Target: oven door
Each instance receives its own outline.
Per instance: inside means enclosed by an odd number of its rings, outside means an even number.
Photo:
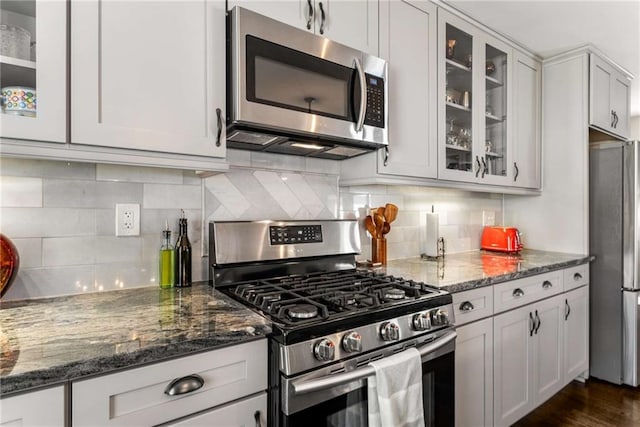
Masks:
[[[372,367],[367,365],[340,373],[341,368],[329,367],[291,379],[281,378],[280,426],[285,427],[305,425],[323,427],[335,426],[364,427],[368,425],[368,410],[366,378],[371,374]],[[417,344],[422,357],[422,374],[423,402],[425,426],[454,426],[454,367],[455,331],[448,331],[435,337],[426,337],[407,343],[402,343],[383,350],[386,355],[405,349],[412,344]],[[380,358],[375,352],[371,358]]]

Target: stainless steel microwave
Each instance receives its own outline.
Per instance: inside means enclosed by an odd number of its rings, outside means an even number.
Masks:
[[[263,16],[243,8],[235,7],[230,12],[228,24],[227,123],[227,147],[343,160],[388,145],[388,95],[387,64],[384,60]]]

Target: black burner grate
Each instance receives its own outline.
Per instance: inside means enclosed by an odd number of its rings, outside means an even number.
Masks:
[[[436,292],[425,284],[392,276],[380,275],[366,271],[349,270],[336,272],[289,276],[239,283],[233,288],[232,293],[245,302],[258,308],[274,319],[289,325],[311,324],[368,310],[383,308],[426,297]],[[307,304],[317,308],[317,316],[298,318],[292,308]]]

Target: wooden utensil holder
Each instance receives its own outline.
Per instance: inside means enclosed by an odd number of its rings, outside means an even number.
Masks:
[[[372,248],[372,252],[371,259],[373,263],[380,263],[386,266],[387,262],[387,241],[385,237],[381,238],[372,238],[372,242],[371,244]]]

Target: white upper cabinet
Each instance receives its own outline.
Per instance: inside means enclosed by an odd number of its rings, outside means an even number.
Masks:
[[[9,26],[11,34],[16,40],[16,47],[9,52],[13,56],[0,56],[0,85],[6,99],[0,118],[0,136],[6,138],[26,139],[56,142],[66,142],[67,138],[67,24],[67,3],[63,1],[46,1],[25,0],[0,2],[0,23]]]
[[[277,1],[242,0],[228,0],[228,9],[240,6],[295,27],[312,32],[351,47],[378,56],[378,0],[307,0]]]
[[[626,75],[592,52],[589,56],[590,64],[590,125],[600,130],[625,139],[629,137],[630,80]]]
[[[541,184],[541,78],[542,71],[541,63],[517,51],[514,51],[513,115],[514,125],[512,151],[513,155],[512,170],[513,181],[511,185],[526,188],[540,188]]]
[[[220,0],[200,0],[196,1],[75,1],[71,3],[71,143],[214,157],[225,157],[225,134],[224,130],[225,102],[225,2]]]
[[[511,150],[512,114],[510,89],[512,85],[512,50],[510,46],[494,38],[465,21],[443,10],[438,11],[439,102],[438,175],[440,179],[498,185],[510,185],[512,155]]]
[[[382,1],[381,6],[381,56],[389,62],[389,147],[379,151],[378,173],[414,177],[435,178],[437,174],[437,139],[436,69],[436,9],[431,3],[424,1]]]

